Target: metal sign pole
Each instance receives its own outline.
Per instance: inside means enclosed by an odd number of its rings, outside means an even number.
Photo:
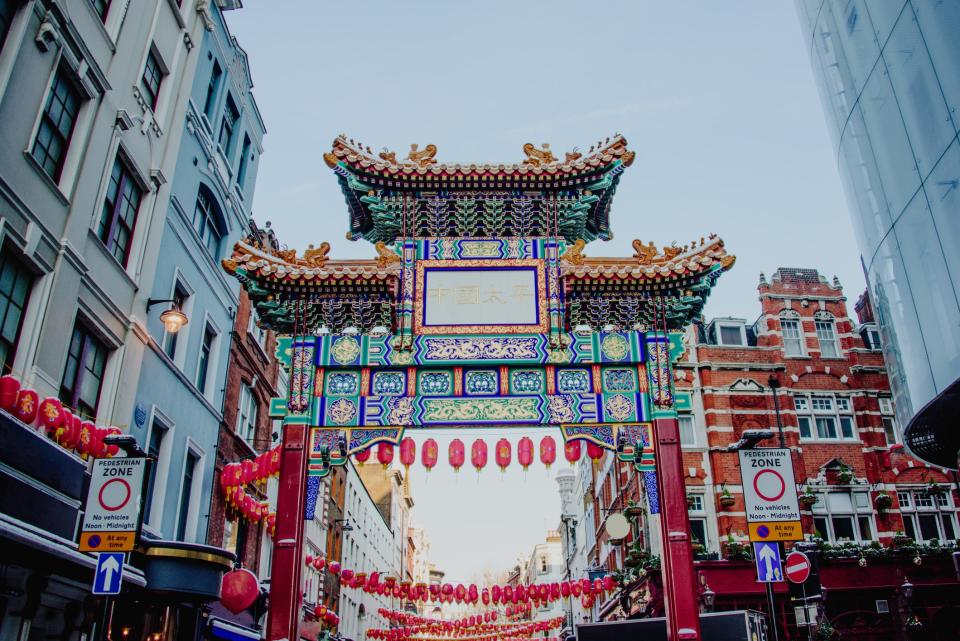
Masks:
[[[772,635],[773,641],[779,641],[779,636],[774,597],[773,584],[769,581],[765,583],[767,600],[770,616]]]

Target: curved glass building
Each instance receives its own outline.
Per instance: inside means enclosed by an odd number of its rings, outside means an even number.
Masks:
[[[909,447],[920,457],[942,466],[956,468],[960,437],[960,195],[960,2],[953,0],[798,0],[799,14],[833,138],[877,318],[899,418]]]

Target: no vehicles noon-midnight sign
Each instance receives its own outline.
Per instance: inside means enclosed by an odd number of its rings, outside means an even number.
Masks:
[[[108,552],[125,552],[134,549],[139,521],[140,503],[146,458],[124,458],[98,459],[94,463],[86,504],[79,545],[79,551]]]
[[[750,541],[798,541],[803,539],[798,498],[796,489],[790,449],[776,448],[739,450],[740,469]]]

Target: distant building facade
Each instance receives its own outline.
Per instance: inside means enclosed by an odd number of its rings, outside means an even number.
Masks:
[[[852,2],[845,0],[798,0],[797,5],[808,49],[836,150],[872,298],[875,305],[898,417],[905,427],[907,445],[926,460],[956,469],[960,438],[954,419],[960,414],[960,252],[960,191],[957,187],[960,169],[960,56],[956,36],[960,27],[960,7],[957,3],[916,0],[887,0],[883,2]]]

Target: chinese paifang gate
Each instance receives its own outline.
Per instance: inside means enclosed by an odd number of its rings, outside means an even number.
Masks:
[[[311,518],[320,477],[355,453],[382,441],[398,443],[405,431],[437,427],[539,426],[559,428],[565,439],[585,439],[609,449],[644,472],[651,508],[659,508],[663,542],[663,571],[670,639],[699,639],[699,623],[678,434],[671,362],[681,354],[681,330],[699,313],[718,278],[735,260],[717,236],[701,237],[684,246],[657,247],[653,242],[633,241],[634,255],[626,258],[587,257],[586,243],[609,238],[611,201],[622,174],[635,157],[619,134],[595,145],[585,154],[573,152],[558,160],[547,146],[523,145],[525,160],[516,164],[440,164],[435,145],[413,146],[404,160],[387,150],[377,155],[359,143],[340,135],[324,158],[337,177],[349,210],[349,238],[373,242],[376,257],[364,260],[333,260],[325,242],[302,253],[269,247],[253,238],[238,242],[223,267],[242,282],[263,324],[282,336],[278,353],[290,372],[290,398],[274,399],[271,412],[285,423],[268,639],[295,638],[299,600],[300,544],[304,517]]]

